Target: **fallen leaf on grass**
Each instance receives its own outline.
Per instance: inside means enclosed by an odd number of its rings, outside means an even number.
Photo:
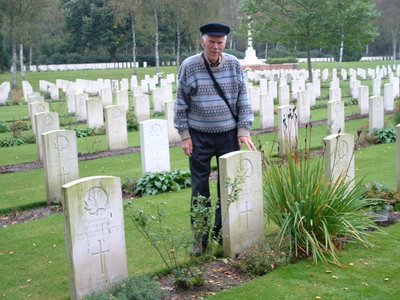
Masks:
[[[391,279],[389,278],[384,278],[384,281],[389,281]]]

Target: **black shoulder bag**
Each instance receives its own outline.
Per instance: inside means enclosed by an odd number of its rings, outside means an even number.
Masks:
[[[220,86],[216,80],[210,68],[209,64],[207,60],[204,56],[204,52],[202,55],[202,56],[207,70],[213,82],[214,86],[216,89],[220,97],[222,98],[229,109],[236,123],[238,122],[238,116],[235,114],[234,113]]]

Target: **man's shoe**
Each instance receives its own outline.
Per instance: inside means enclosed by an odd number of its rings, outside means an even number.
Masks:
[[[203,255],[206,251],[207,247],[207,244],[202,242],[197,242],[194,246],[190,254],[190,256],[198,257]]]

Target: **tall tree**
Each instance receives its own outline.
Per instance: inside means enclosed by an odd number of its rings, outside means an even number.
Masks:
[[[343,61],[345,46],[355,52],[361,53],[366,44],[370,43],[376,37],[377,33],[375,22],[378,16],[377,10],[373,1],[369,0],[345,1],[347,0],[332,0],[327,2],[327,10],[331,13],[327,15],[327,26],[326,30],[327,34],[327,43],[331,45],[340,45],[339,52],[339,64]]]
[[[126,31],[125,29],[125,25],[118,22],[110,5],[108,0],[97,0],[99,1],[85,0],[78,1],[72,0],[63,0],[63,5],[64,19],[66,24],[66,28],[70,33],[76,49],[80,49],[84,53],[88,53],[102,47],[107,50],[110,55],[111,61],[116,61],[116,56],[117,50],[123,42]]]
[[[117,21],[123,24],[125,20],[128,19],[130,24],[132,41],[132,59],[134,67],[134,74],[137,75],[137,44],[136,37],[137,33],[136,26],[137,20],[137,16],[142,13],[140,4],[140,0],[110,0],[111,5],[116,13]]]
[[[324,39],[324,34],[323,29],[325,25],[326,5],[326,1],[314,0],[301,1],[299,0],[244,0],[241,7],[251,20],[252,24],[253,35],[255,39],[259,38],[269,42],[285,44],[292,47],[294,42],[303,46],[307,53],[307,60],[310,81],[312,79],[311,50],[315,48],[319,48]]]
[[[297,47],[305,49],[307,53],[307,60],[309,77],[312,81],[311,50],[320,48],[331,44],[332,40],[336,43],[345,42],[365,45],[374,35],[372,23],[376,16],[374,8],[371,0],[355,0],[351,1],[337,0],[324,1],[316,0],[243,0],[242,9],[251,19],[255,37],[265,41],[285,44],[291,46],[295,43]],[[355,14],[355,18],[350,14]],[[357,23],[362,23],[359,27]]]
[[[17,84],[17,44],[22,45],[30,24],[37,21],[40,17],[41,13],[47,2],[46,0],[15,0],[11,1],[7,0],[0,0],[0,11],[2,14],[8,30],[11,41],[12,57],[12,89],[16,88]],[[21,63],[21,68],[23,68],[23,60]]]
[[[395,65],[397,56],[397,50],[400,33],[400,0],[376,0],[377,7],[381,13],[379,20],[379,24],[380,30],[384,38],[386,37],[391,40],[392,48],[392,55],[393,65]]]

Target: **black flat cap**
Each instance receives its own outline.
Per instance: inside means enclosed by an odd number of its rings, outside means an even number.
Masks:
[[[227,26],[221,23],[209,23],[200,27],[200,31],[202,35],[206,34],[212,36],[223,36],[227,35],[230,31],[230,28]]]

